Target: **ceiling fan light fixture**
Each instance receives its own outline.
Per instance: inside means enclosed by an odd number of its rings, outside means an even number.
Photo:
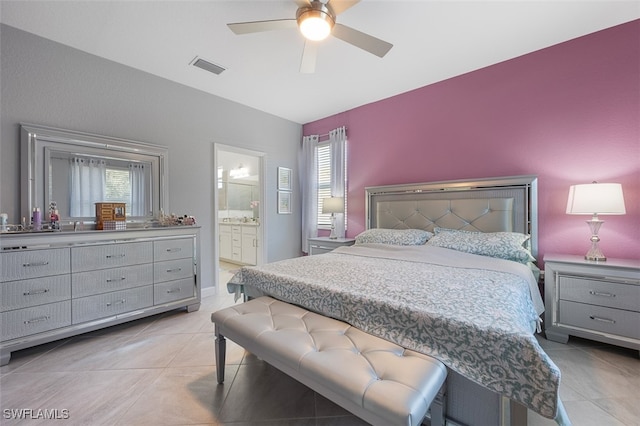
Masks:
[[[297,18],[298,25],[301,32],[306,39],[314,41],[319,41],[325,39],[330,33],[335,23],[334,19],[324,5],[322,9],[311,9],[311,8],[301,11]]]

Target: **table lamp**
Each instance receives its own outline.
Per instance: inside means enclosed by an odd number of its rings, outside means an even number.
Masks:
[[[600,239],[598,235],[599,230],[604,221],[598,219],[598,215],[610,214],[621,215],[626,213],[621,183],[600,183],[594,182],[591,184],[580,184],[570,186],[566,212],[568,214],[588,214],[593,215],[591,219],[586,221],[591,230],[591,247],[585,256],[585,259],[595,261],[606,261],[606,258],[598,246]]]
[[[332,239],[337,239],[337,235],[335,233],[335,213],[344,213],[344,197],[331,197],[329,198],[323,198],[322,211],[323,214],[331,214],[331,232],[329,238]]]

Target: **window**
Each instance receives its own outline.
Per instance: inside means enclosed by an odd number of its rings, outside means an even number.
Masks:
[[[132,186],[130,172],[128,168],[117,168],[107,166],[106,171],[105,202],[125,202],[126,214],[129,216],[133,215],[134,210],[132,204]]]
[[[322,214],[322,206],[324,198],[328,198],[332,196],[331,189],[331,178],[332,174],[331,167],[331,152],[329,142],[317,144],[317,183],[318,185],[317,190],[318,222],[317,224],[319,229],[329,229],[331,225],[331,214]],[[345,189],[347,188],[346,183],[347,172],[346,174],[347,155],[345,153]],[[345,195],[345,228],[346,226],[347,198]]]

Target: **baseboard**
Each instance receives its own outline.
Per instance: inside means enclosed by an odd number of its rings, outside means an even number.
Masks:
[[[213,286],[209,287],[206,287],[201,289],[201,297],[209,297],[217,295],[217,288]]]

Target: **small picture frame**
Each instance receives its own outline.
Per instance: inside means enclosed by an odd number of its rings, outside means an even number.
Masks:
[[[291,192],[278,191],[278,195],[277,199],[278,205],[278,214],[292,214],[291,205]]]
[[[292,189],[292,169],[283,167],[278,167],[278,190],[291,191]]]

